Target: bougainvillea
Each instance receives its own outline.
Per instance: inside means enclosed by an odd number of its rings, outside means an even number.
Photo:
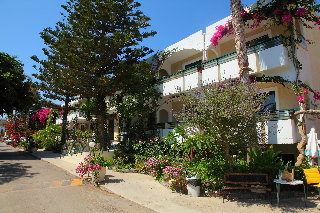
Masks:
[[[297,96],[297,100],[300,104],[301,103],[305,102],[305,98],[304,95],[297,95],[296,98]]]
[[[295,90],[296,97],[298,102],[301,103],[305,103],[306,99],[305,97],[309,94],[309,92],[313,93],[313,99],[317,101],[318,100],[320,100],[320,92],[312,89],[310,88],[302,88],[301,90],[297,91]]]
[[[242,11],[242,17],[247,27],[256,28],[260,26],[263,21],[267,21],[264,26],[278,25],[282,25],[287,26],[288,30],[292,28],[292,24],[294,20],[299,20],[305,27],[311,28],[315,26],[320,25],[320,20],[316,13],[319,12],[319,6],[315,0],[310,0],[306,1],[302,0],[289,0],[285,2],[281,0],[273,0],[268,3],[262,2],[263,3],[258,2],[255,6]],[[216,27],[216,31],[211,39],[211,43],[215,46],[219,45],[218,44],[218,40],[222,39],[222,37],[228,35],[233,34],[233,30],[232,25],[230,19],[224,27],[223,25]],[[288,41],[296,43],[300,43],[302,38],[304,39],[300,32],[296,30],[295,32],[299,38],[293,39],[288,37],[287,40]],[[311,41],[306,40],[307,43]]]
[[[32,117],[33,121],[34,120],[40,121],[38,122],[43,126],[46,122],[47,119],[50,112],[50,109],[48,108],[44,108],[46,109],[41,109],[37,110],[35,114]]]
[[[318,91],[314,91],[313,99],[314,98],[316,100],[320,100],[320,92]]]
[[[225,25],[221,25],[216,27],[216,31],[210,41],[211,41],[211,43],[215,46],[219,45],[218,44],[218,42],[221,38],[222,39],[223,36],[232,34],[233,33],[232,31],[232,27],[231,22],[227,22],[227,24]]]
[[[17,144],[21,139],[23,137],[27,138],[29,136],[33,134],[33,132],[28,126],[24,119],[18,118],[9,118],[4,124],[5,129],[9,135],[12,139],[12,145],[14,146],[18,145]]]
[[[76,169],[76,173],[79,173],[80,177],[82,177],[82,178],[87,175],[89,178],[90,176],[90,175],[95,178],[96,178],[98,174],[102,168],[103,167],[107,166],[106,160],[104,158],[100,153],[92,153],[90,154],[89,154],[85,157],[83,162],[80,162],[77,168]]]

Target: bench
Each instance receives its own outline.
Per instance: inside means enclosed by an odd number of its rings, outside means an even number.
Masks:
[[[223,191],[230,190],[250,190],[255,191],[268,192],[269,197],[270,199],[270,194],[271,190],[272,189],[268,188],[269,184],[268,174],[256,173],[230,173],[224,175],[224,184],[222,189]],[[226,195],[224,192],[223,195],[223,203]]]

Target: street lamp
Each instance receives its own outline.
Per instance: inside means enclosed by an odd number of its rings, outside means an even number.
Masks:
[[[97,144],[93,141],[91,141],[90,143],[89,141],[89,146],[90,148],[94,148],[96,145]]]

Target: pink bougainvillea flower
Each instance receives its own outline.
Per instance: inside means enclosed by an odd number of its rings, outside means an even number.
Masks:
[[[292,20],[293,16],[289,11],[285,11],[283,16],[282,17],[281,21],[283,22],[281,23],[290,23]]]
[[[246,10],[242,10],[241,15],[243,17],[249,14]]]
[[[309,12],[304,8],[298,8],[295,13],[295,15],[302,17],[303,17]]]
[[[260,17],[259,13],[254,13],[252,17],[254,20],[259,20],[260,18]]]
[[[257,12],[255,12],[252,16],[252,18],[254,22],[251,26],[251,28],[255,28],[259,27],[262,21],[266,19],[265,18],[261,16],[262,15]]]
[[[296,96],[298,100],[299,103],[304,103],[305,99],[306,98],[302,95],[297,95],[299,96]]]
[[[232,34],[231,26],[231,22],[229,20],[226,25],[220,25],[216,27],[216,31],[213,35],[213,36],[210,40],[211,43],[215,46],[219,45],[218,44],[218,41],[222,39],[223,36]]]
[[[303,90],[302,88],[302,92],[305,94],[308,94],[309,90],[305,88]]]
[[[219,26],[218,27],[217,25],[216,30],[222,32],[225,28],[225,26],[221,25]]]
[[[314,96],[312,97],[316,100],[320,100],[320,92],[314,91]]]
[[[50,112],[50,109],[48,108],[44,109],[39,109],[32,117],[33,120],[38,120],[42,126],[43,125],[44,125],[47,119]]]

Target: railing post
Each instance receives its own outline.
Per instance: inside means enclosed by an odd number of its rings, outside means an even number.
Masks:
[[[182,87],[182,91],[185,91],[185,76],[183,71],[182,73],[182,83],[183,81]]]

